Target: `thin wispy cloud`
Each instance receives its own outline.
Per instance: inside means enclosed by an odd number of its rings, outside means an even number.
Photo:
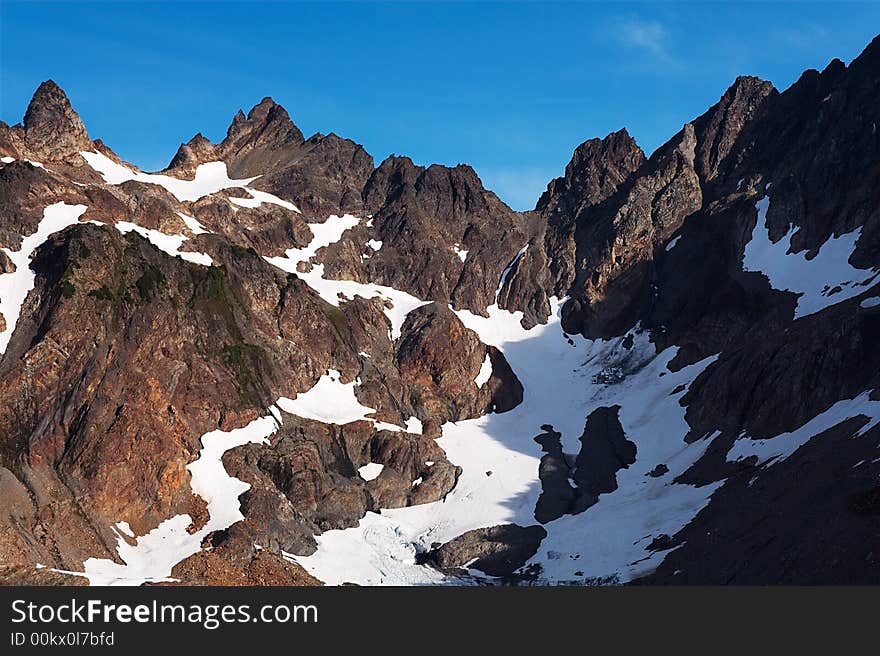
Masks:
[[[819,25],[811,24],[799,26],[789,26],[779,30],[778,34],[780,42],[789,47],[804,50],[808,50],[815,49],[818,44],[823,43],[827,43],[831,38],[831,34],[828,29]]]
[[[649,55],[656,60],[666,64],[675,63],[675,58],[671,51],[671,36],[668,29],[661,23],[655,20],[647,20],[636,17],[624,17],[611,22],[611,34],[619,43],[628,48]]]

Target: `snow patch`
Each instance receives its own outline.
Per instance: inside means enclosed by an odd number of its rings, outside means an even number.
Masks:
[[[186,180],[162,174],[151,174],[142,172],[117,163],[102,153],[84,151],[80,153],[89,165],[100,174],[108,184],[117,185],[130,180],[162,186],[180,201],[194,201],[227,188],[245,187],[260,176],[243,179],[233,179],[229,178],[225,162],[209,162],[198,166],[192,180]],[[248,189],[248,192],[254,195],[254,190]]]
[[[388,430],[394,432],[406,432],[416,434],[423,434],[423,426],[421,421],[415,417],[409,417],[406,421],[403,427],[383,421],[375,421],[374,426],[375,430]]]
[[[235,205],[251,208],[255,208],[264,203],[274,204],[297,213],[301,213],[297,206],[270,193],[244,186],[243,189],[251,195],[251,198],[229,197],[229,201]]]
[[[250,488],[249,484],[228,475],[222,463],[222,457],[227,450],[246,444],[268,444],[268,437],[278,429],[279,423],[274,416],[264,416],[251,422],[245,427],[227,432],[218,429],[202,436],[201,441],[203,446],[199,459],[186,467],[192,475],[191,486],[193,492],[204,499],[207,503],[210,519],[202,530],[208,533],[218,530],[222,530],[243,519],[238,501],[239,496]]]
[[[423,434],[423,424],[417,417],[411,417],[406,421],[405,426],[406,432],[417,434]]]
[[[17,252],[6,248],[2,249],[16,268],[13,272],[0,275],[0,313],[4,317],[6,325],[5,330],[0,331],[0,356],[5,352],[20,315],[21,308],[28,294],[34,288],[35,274],[30,268],[30,262],[35,252],[51,235],[79,222],[80,218],[88,207],[84,205],[70,205],[60,202],[46,207],[43,212],[43,216],[35,232],[23,239]]]
[[[180,251],[181,244],[189,238],[181,234],[169,235],[156,230],[145,228],[130,222],[123,221],[115,224],[117,229],[123,234],[133,231],[145,238],[158,249],[170,255],[198,265],[209,266],[213,264],[212,258],[207,254],[196,252]]]
[[[116,528],[123,534],[134,539],[135,535],[128,523],[129,522],[121,521],[116,524]]]
[[[672,250],[676,245],[680,239],[682,235],[678,235],[667,244],[665,248],[666,252],[668,252]]]
[[[371,481],[378,478],[384,468],[383,464],[371,462],[357,469],[359,474],[365,481]]]
[[[496,290],[494,298],[494,305],[497,306],[500,295],[506,283],[508,277],[511,272],[528,249],[529,244],[522,247],[503,271],[499,281],[499,284]]]
[[[455,252],[463,264],[466,261],[470,250],[461,249],[459,244],[455,243],[453,247],[454,252]]]
[[[288,249],[283,257],[264,258],[270,263],[290,273],[297,273],[297,264],[308,262],[320,249],[339,241],[345,231],[358,225],[359,218],[347,214],[342,216],[332,215],[323,223],[311,223],[307,224],[313,234],[313,238],[307,246],[303,248]]]
[[[727,460],[731,462],[756,456],[758,465],[781,462],[789,457],[799,448],[817,435],[847,420],[864,415],[869,421],[855,433],[854,437],[860,436],[880,423],[880,401],[870,400],[870,392],[866,391],[854,398],[839,401],[826,410],[793,431],[785,433],[766,439],[752,439],[745,435],[736,440],[727,455]]]
[[[15,157],[6,156],[0,157],[0,161],[4,164],[8,164],[17,161]],[[32,166],[45,169],[45,166],[41,163],[29,159],[25,159],[21,161],[25,161],[32,165]]]
[[[877,269],[857,269],[848,262],[861,233],[861,228],[829,239],[821,246],[816,256],[808,261],[805,253],[789,253],[792,235],[797,231],[793,226],[787,235],[775,243],[771,242],[765,224],[770,198],[766,196],[756,203],[758,215],[752,238],[746,246],[742,270],[759,272],[766,276],[774,289],[790,291],[799,295],[795,312],[795,318],[806,316],[858,295],[864,291],[862,286],[877,275]]]
[[[180,217],[187,227],[194,235],[203,234],[209,234],[211,231],[206,230],[198,220],[181,212],[176,212],[179,217]]]
[[[357,380],[346,384],[340,383],[340,372],[330,368],[309,391],[298,394],[294,399],[282,397],[277,401],[278,407],[289,414],[326,423],[343,424],[359,420],[369,420],[368,414],[375,412],[375,409],[360,405],[353,388],[359,384]]]
[[[880,306],[880,297],[873,297],[867,298],[862,300],[860,304],[860,308],[864,309],[868,309]]]
[[[488,381],[489,381],[492,375],[493,371],[490,355],[487,353],[481,367],[479,372],[474,381],[481,390]]]

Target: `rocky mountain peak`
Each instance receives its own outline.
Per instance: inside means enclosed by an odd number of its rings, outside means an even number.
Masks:
[[[246,117],[243,111],[240,108],[236,113],[227,132],[227,135],[238,129],[241,125],[247,121]]]
[[[62,89],[53,80],[47,80],[38,87],[27,108],[23,122],[24,145],[34,156],[51,161],[66,160],[77,156],[78,151],[91,149],[91,143],[85,127],[78,114],[74,111],[68,98]]]
[[[226,162],[232,173],[242,176],[264,174],[268,171],[285,167],[300,155],[300,150],[305,141],[302,133],[293,122],[285,109],[270,97],[265,97],[246,114],[238,110],[232,120],[223,141],[215,145],[199,133],[186,144],[182,144],[167,168],[189,174],[197,165],[210,161],[221,160]]]
[[[235,116],[227,132],[227,136],[222,143],[222,147],[236,153],[240,153],[264,147],[279,148],[292,144],[301,144],[304,140],[303,134],[296,126],[285,109],[270,97],[265,97],[244,116],[240,109]]]
[[[365,206],[376,212],[384,206],[405,200],[412,208],[419,207],[421,211],[438,216],[463,216],[472,212],[485,212],[489,205],[503,207],[505,213],[511,212],[494,194],[486,190],[476,171],[470,166],[462,164],[451,167],[435,163],[427,167],[416,165],[410,158],[392,155],[382,162],[367,182],[364,191]]]
[[[370,212],[374,211],[380,208],[385,204],[401,196],[407,187],[413,187],[422,169],[414,164],[409,157],[391,154],[378,166],[367,181],[363,193],[365,205]]]
[[[197,133],[189,142],[181,145],[169,165],[168,169],[183,169],[189,171],[193,170],[200,164],[217,158],[216,147],[205,137],[201,133]]]
[[[566,167],[564,176],[552,180],[536,205],[536,210],[549,215],[567,214],[572,220],[580,207],[600,202],[612,194],[620,184],[645,162],[645,154],[625,128],[607,135],[604,139],[595,138],[585,141],[576,148],[570,161]]]
[[[740,76],[726,91],[717,103],[693,123],[697,139],[695,168],[703,181],[711,181],[718,175],[720,166],[734,146],[745,125],[749,122],[766,98],[777,93],[770,82],[751,76]]]

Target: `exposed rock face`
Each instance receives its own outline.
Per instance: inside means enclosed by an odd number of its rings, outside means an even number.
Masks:
[[[359,144],[332,134],[327,135],[315,134],[302,144],[296,157],[288,164],[256,181],[255,186],[286,198],[292,198],[298,207],[309,216],[322,218],[330,214],[349,213],[360,215],[364,213],[361,191],[373,169],[373,158]]]
[[[538,201],[535,211],[541,218],[539,232],[529,243],[529,247],[516,262],[499,297],[500,305],[505,308],[520,309],[524,312],[524,324],[530,326],[545,322],[550,310],[549,298],[553,297],[562,298],[569,293],[577,273],[577,249],[576,234],[579,218],[588,209],[603,202],[617,191],[646,160],[643,153],[625,129],[608,135],[603,139],[591,139],[579,145],[565,170],[565,175],[550,182],[547,189]]]
[[[561,434],[553,430],[551,426],[544,426],[545,432],[535,438],[545,453],[540,462],[538,475],[542,486],[542,492],[537,501],[534,514],[537,521],[543,524],[559,518],[571,512],[577,493],[570,483],[571,467],[562,449],[560,441]]]
[[[600,139],[590,139],[578,146],[565,170],[565,175],[550,182],[547,189],[538,201],[536,210],[546,216],[549,224],[570,224],[583,209],[602,202],[615,193],[623,182],[645,163],[645,156],[625,128]]]
[[[547,222],[543,239],[536,241],[518,264],[503,295],[510,307],[525,308],[528,323],[547,319],[549,297],[572,296],[565,308],[564,325],[568,332],[579,332],[590,338],[617,335],[629,328],[650,303],[653,262],[658,247],[668,241],[687,216],[703,208],[703,188],[714,180],[743,129],[767,97],[775,93],[770,84],[754,78],[739,78],[716,105],[681,131],[646,161],[642,152],[625,130],[583,143],[575,151],[564,177],[552,181],[535,208]]]
[[[257,344],[278,344],[260,334],[260,325],[284,326],[286,312],[298,312],[298,323],[310,313],[308,295],[299,301],[292,287],[255,257],[251,266],[199,268],[165,256],[139,237],[93,226],[82,226],[56,237],[40,250],[32,265],[37,271],[36,288],[0,365],[3,387],[4,463],[37,494],[38,505],[53,508],[73,503],[97,526],[108,527],[124,518],[141,534],[178,510],[197,514],[184,466],[194,457],[198,436],[214,427],[228,427],[255,417],[255,411],[274,400],[272,379],[289,366],[283,385],[308,387],[318,361],[328,362],[335,334],[320,309],[311,320],[326,323],[324,343],[309,349],[318,360],[308,365],[311,355],[274,353]],[[76,536],[76,522],[55,511],[47,536],[71,541],[67,546],[53,545],[65,565],[73,567],[78,563],[69,548],[87,538]],[[261,296],[244,291],[274,284],[277,294],[268,306],[260,306]],[[277,298],[289,295],[284,309],[277,308]]]
[[[427,554],[425,559],[441,569],[448,570],[466,567],[480,571],[495,577],[509,576],[524,565],[527,560],[536,553],[541,542],[547,535],[546,530],[539,526],[524,527],[513,524],[508,524],[470,531],[446,543]]]
[[[561,297],[567,294],[575,279],[577,270],[575,234],[579,218],[585,210],[604,201],[615,193],[646,160],[643,153],[625,129],[609,135],[603,139],[591,139],[578,146],[566,168],[564,177],[553,180],[539,200],[536,209],[546,221],[547,226],[543,244],[547,260],[548,277],[546,294]],[[535,257],[539,250],[533,248],[525,257]],[[521,263],[521,267],[527,265],[527,260]]]
[[[665,548],[678,547],[646,582],[776,583],[866,583],[878,579],[876,544],[865,532],[870,532],[873,457],[867,455],[879,437],[876,428],[854,439],[863,422],[853,418],[815,436],[786,460],[763,468],[752,462],[727,463],[726,452],[740,435],[769,438],[798,428],[839,401],[878,387],[874,320],[860,309],[858,297],[791,322],[797,300],[790,292],[771,290],[764,275],[741,271],[742,254],[753,228],[767,230],[776,241],[796,225],[789,251],[814,256],[832,237],[862,227],[850,261],[860,267],[878,267],[876,183],[868,183],[863,171],[875,170],[879,151],[873,127],[880,118],[875,103],[879,86],[877,40],[847,68],[835,60],[822,72],[808,71],[784,94],[770,93],[745,128],[715,178],[716,200],[686,222],[680,242],[657,269],[658,295],[648,321],[664,327],[662,342],[684,344],[677,359],[681,365],[721,351],[718,361],[695,381],[685,399],[691,441],[715,434],[701,460],[679,480],[698,485],[730,477],[695,521],[671,539]],[[762,192],[771,196],[766,226],[756,225],[754,203]],[[703,283],[675,290],[695,274]],[[773,525],[772,538],[763,527]]]
[[[576,458],[572,458],[563,453],[559,434],[549,426],[544,427],[545,433],[535,438],[545,452],[539,467],[539,475],[542,491],[535,508],[535,519],[544,525],[565,515],[581,513],[597,503],[600,495],[610,493],[617,489],[616,472],[636,462],[637,446],[627,439],[618,418],[620,406],[598,407],[589,414],[581,438],[581,448]]]
[[[683,401],[688,404],[688,419],[692,429],[690,439],[701,437],[709,427],[727,429],[730,424],[718,422],[720,418],[734,420],[752,436],[774,435],[793,430],[841,398],[852,398],[864,390],[880,385],[878,374],[880,355],[875,347],[879,327],[877,317],[857,317],[857,302],[846,302],[794,323],[786,329],[752,335],[743,344],[743,348],[724,354],[690,389]],[[743,387],[751,391],[746,396],[742,392]]]
[[[645,584],[765,585],[769,584],[854,585],[876,584],[880,579],[878,524],[880,520],[876,454],[880,441],[880,431],[875,430],[856,440],[851,435],[860,422],[856,419],[818,435],[787,460],[764,469],[751,466],[732,476],[703,511],[664,548],[679,547],[668,554],[656,572],[638,582]]]
[[[410,392],[410,399],[417,416],[433,420],[435,424],[475,417],[492,411],[503,412],[517,406],[522,400],[522,386],[498,350],[482,344],[475,332],[466,328],[450,309],[435,303],[411,311],[403,327],[403,334],[398,343],[396,357],[402,380]],[[475,382],[487,357],[492,364],[492,376],[481,387]]]
[[[564,307],[563,324],[568,332],[579,332],[591,338],[620,334],[633,324],[646,301],[649,288],[652,255],[655,245],[666,242],[686,217],[700,208],[702,197],[699,178],[693,168],[697,143],[693,125],[688,123],[679,134],[657,152],[627,186],[608,201],[593,209],[578,224],[576,257],[579,264],[572,288],[572,300]]]
[[[329,276],[367,280],[406,291],[419,298],[451,303],[456,309],[464,308],[482,315],[494,300],[502,273],[537,228],[536,217],[530,214],[521,215],[511,210],[491,192],[486,190],[473,169],[465,164],[452,168],[436,165],[427,168],[416,166],[409,158],[392,156],[383,162],[367,181],[363,194],[365,210],[372,215],[371,226],[364,225],[327,249],[322,258]],[[377,252],[367,245],[371,239],[382,244]]]
[[[15,251],[19,250],[23,235],[35,233],[43,214],[44,207],[67,198],[82,198],[82,194],[74,186],[41,168],[35,166],[25,161],[16,161],[0,167],[0,183],[5,191],[0,198],[0,209],[3,219],[0,223],[0,247]],[[8,256],[1,251],[0,260],[8,260]]]
[[[256,586],[321,586],[321,582],[308,574],[297,564],[265,549],[256,549],[251,544],[249,550],[243,548],[236,550],[224,542],[209,551],[201,551],[175,567],[171,574],[177,583],[166,583],[161,585]]]
[[[0,251],[0,274],[10,273],[14,272],[16,268],[13,262],[9,259],[8,255],[4,252]]]
[[[634,463],[636,459],[637,446],[626,438],[617,415],[619,406],[597,408],[589,415],[581,439],[582,447],[575,464],[573,479],[577,487],[578,493],[573,512],[580,512],[595,504],[600,494],[609,493],[617,489],[616,472]]]
[[[249,157],[260,157],[263,170],[272,170],[284,163],[284,158],[281,154],[284,150],[301,145],[304,140],[303,134],[292,122],[286,110],[267,96],[249,112],[246,119],[241,112],[235,115],[221,146],[226,155],[231,157],[239,168],[248,168],[247,163]],[[268,154],[273,152],[279,154],[274,162],[266,159]]]
[[[726,158],[736,146],[741,132],[767,98],[778,94],[771,83],[755,77],[739,77],[725,93],[719,102],[693,122],[698,143],[695,155],[695,169],[703,185],[713,182],[719,173],[727,167]]]
[[[216,160],[218,156],[217,148],[206,138],[201,133],[197,133],[189,142],[181,145],[166,170],[173,170],[182,174],[193,174],[199,164]]]
[[[227,470],[233,475],[253,482],[252,488],[242,496],[242,506],[247,522],[235,525],[229,531],[230,536],[246,536],[242,541],[297,554],[311,554],[315,548],[314,536],[324,531],[355,526],[366,511],[405,506],[439,500],[455,486],[460,469],[450,463],[432,438],[402,432],[374,431],[368,422],[363,421],[337,426],[306,420],[295,420],[274,437],[271,447],[250,446],[230,452],[225,459]],[[383,465],[381,475],[367,482],[357,471],[371,462]]]

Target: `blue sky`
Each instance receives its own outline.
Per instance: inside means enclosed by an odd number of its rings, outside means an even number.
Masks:
[[[0,13],[0,120],[18,123],[36,86],[45,78],[55,79],[67,92],[94,139],[100,137],[123,158],[147,170],[165,167],[180,143],[200,131],[214,141],[221,139],[236,109],[247,110],[267,94],[286,107],[304,134],[335,132],[363,144],[378,162],[392,152],[409,156],[419,163],[472,164],[487,185],[518,210],[532,207],[549,179],[561,174],[573,150],[582,141],[626,126],[648,154],[717,99],[738,74],[759,75],[782,89],[794,82],[804,68],[822,68],[835,56],[849,63],[880,29],[880,4],[768,2],[653,3],[398,3],[72,2],[58,3],[1,1]]]

